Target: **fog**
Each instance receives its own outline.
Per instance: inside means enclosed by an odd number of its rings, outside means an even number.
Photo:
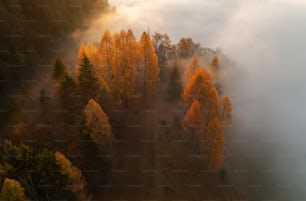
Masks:
[[[224,0],[217,1],[211,0],[193,0],[189,1],[177,0],[156,0],[152,1],[144,0],[110,0],[110,4],[116,6],[116,13],[92,21],[92,26],[85,32],[73,34],[84,42],[99,41],[103,30],[118,31],[122,29],[132,28],[138,36],[145,30],[169,34],[173,42],[177,42],[183,36],[192,37],[194,41],[200,42],[202,46],[213,48],[222,48],[223,52],[236,64],[226,67],[223,73],[222,78],[226,93],[231,97],[234,109],[233,114],[233,125],[231,129],[228,146],[229,153],[228,158],[235,177],[241,177],[251,200],[303,200],[306,196],[304,190],[306,186],[306,135],[305,131],[306,109],[306,71],[305,67],[306,61],[306,2],[295,0],[270,0],[260,1]]]

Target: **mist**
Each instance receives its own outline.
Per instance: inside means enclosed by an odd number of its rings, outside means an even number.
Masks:
[[[224,54],[234,61],[234,65],[226,66],[222,73],[222,79],[225,94],[231,97],[233,104],[233,125],[227,137],[229,141],[227,146],[228,152],[227,159],[231,165],[233,177],[239,177],[247,192],[249,200],[303,200],[306,195],[304,191],[306,183],[306,149],[304,145],[306,141],[305,130],[306,109],[304,105],[306,98],[305,64],[306,40],[306,2],[302,1],[250,1],[226,0],[219,1],[205,0],[184,1],[180,0],[166,0],[146,1],[134,0],[130,1],[118,0],[111,0],[110,4],[116,6],[116,13],[94,20],[91,27],[84,33],[74,33],[76,38],[83,42],[99,41],[103,30],[107,29],[114,31],[131,28],[139,36],[143,30],[148,30],[152,33],[157,32],[169,34],[173,42],[177,42],[181,37],[190,37],[203,46],[213,48],[222,48]]]

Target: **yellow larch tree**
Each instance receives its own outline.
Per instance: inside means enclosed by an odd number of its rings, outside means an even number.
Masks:
[[[90,139],[96,144],[99,145],[109,145],[110,143],[112,131],[111,130],[111,125],[109,124],[109,120],[107,115],[103,110],[101,106],[94,100],[90,99],[84,110],[85,117],[86,121],[86,125],[89,130]]]
[[[191,79],[195,72],[196,68],[200,68],[200,64],[199,59],[197,56],[193,56],[192,58],[185,68],[183,76],[183,84],[185,84]]]
[[[60,167],[61,171],[61,174],[67,176],[69,184],[68,182],[67,189],[76,194],[77,198],[78,201],[89,200],[90,200],[90,197],[87,192],[87,184],[82,174],[81,170],[80,170],[70,162],[70,160],[66,158],[64,154],[61,153],[56,151],[54,154],[56,162],[56,164]]]
[[[2,183],[2,188],[0,194],[0,201],[26,201],[28,200],[25,195],[25,191],[23,187],[20,183],[19,181],[7,178],[5,178],[3,184]]]
[[[201,123],[201,130],[198,136],[198,140],[202,145],[204,150],[208,157],[208,162],[210,167],[217,170],[221,168],[223,164],[224,142],[223,130],[222,126],[224,121],[226,121],[222,119],[230,119],[231,104],[230,103],[229,98],[224,98],[224,100],[220,101],[218,90],[213,86],[212,81],[210,74],[207,70],[199,68],[195,68],[194,73],[186,84],[183,91],[182,98],[185,104],[185,108],[188,109],[184,119],[184,123],[183,128],[185,133],[188,132],[188,125],[190,124],[192,117],[199,119],[199,117],[202,116],[201,121],[200,120],[196,123]],[[198,110],[200,110],[200,115],[199,114]]]
[[[129,98],[134,94],[135,90],[135,84],[137,73],[137,67],[140,63],[139,46],[135,37],[132,31],[128,29],[128,32],[122,31],[114,35],[115,43],[115,49],[116,65],[117,75],[116,82],[114,82],[113,90],[115,99],[119,106],[122,102],[128,104]]]
[[[203,132],[203,119],[201,110],[199,102],[196,100],[194,100],[190,108],[186,113],[184,117],[183,125],[184,133],[186,136],[190,136],[192,138],[200,139],[200,136]]]
[[[212,144],[209,151],[209,164],[213,169],[218,170],[222,168],[223,167],[224,159],[224,145],[225,145],[223,133],[221,128],[221,132],[216,132],[212,141]]]
[[[159,73],[160,69],[158,67],[158,60],[157,56],[155,52],[153,43],[148,33],[144,32],[141,37],[140,43],[141,43],[142,56],[144,75],[144,91],[145,89],[144,96],[146,101],[144,102],[147,102],[147,98],[148,98],[152,99],[155,95],[156,94],[159,80]]]
[[[117,74],[116,67],[115,46],[115,42],[111,33],[107,30],[103,33],[101,40],[97,49],[97,53],[96,58],[98,65],[99,70],[103,71],[104,78],[108,84],[110,88],[110,90],[112,90],[114,83],[115,78],[116,80]]]
[[[196,68],[194,73],[190,80],[189,81],[185,86],[183,90],[182,98],[183,98],[185,104],[185,108],[189,108],[191,104],[194,100],[198,100],[202,109],[202,110],[206,110],[209,102],[210,95],[210,91],[211,87],[212,87],[210,74],[204,69]]]
[[[214,169],[218,169],[221,168],[223,161],[222,156],[223,158],[224,146],[224,142],[222,125],[222,121],[220,111],[220,103],[217,89],[213,86],[210,91],[210,98],[207,116],[206,121],[206,125],[204,137],[205,137],[204,144],[208,157],[210,166],[214,168]]]
[[[125,50],[126,64],[125,68],[123,72],[123,76],[125,81],[124,89],[126,98],[130,98],[135,92],[136,84],[137,69],[141,63],[141,51],[140,46],[133,32],[129,29],[126,34],[125,37],[125,43],[126,41]]]

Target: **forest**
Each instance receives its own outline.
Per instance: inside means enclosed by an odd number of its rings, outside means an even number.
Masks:
[[[33,0],[25,1],[0,1],[1,46],[0,55],[1,94],[0,161],[0,201],[15,200],[127,200],[208,199],[223,200],[244,198],[243,192],[236,187],[218,188],[220,186],[230,185],[231,181],[227,175],[229,170],[225,168],[226,135],[232,124],[232,104],[229,96],[223,94],[223,84],[220,75],[227,64],[228,59],[220,49],[215,50],[202,46],[188,37],[181,38],[177,43],[173,43],[167,34],[143,32],[138,39],[131,29],[113,32],[104,29],[99,42],[81,44],[73,65],[65,63],[65,53],[74,41],[68,37],[76,27],[86,29],[86,20],[95,16],[97,12],[113,12],[107,1],[41,1]]]

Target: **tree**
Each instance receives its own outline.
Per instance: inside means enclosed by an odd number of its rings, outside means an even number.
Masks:
[[[217,55],[214,55],[210,61],[209,65],[209,69],[211,73],[213,79],[213,83],[214,85],[218,90],[221,95],[222,91],[222,87],[220,83],[220,70],[219,59]]]
[[[222,119],[221,119],[219,99],[218,92],[216,88],[212,87],[210,91],[210,98],[207,116],[206,121],[206,125],[204,137],[205,137],[205,145],[204,145],[207,152],[210,166],[215,169],[219,169],[221,168],[223,163],[224,143],[222,124]]]
[[[95,60],[95,57],[97,52],[97,48],[92,44],[81,44],[79,50],[77,57],[77,64],[82,63],[84,55],[86,55],[86,56],[90,61],[90,62],[94,64]]]
[[[25,191],[21,184],[17,181],[12,179],[6,178],[3,183],[0,195],[0,201],[26,201],[27,199],[25,195]]]
[[[186,84],[191,78],[194,74],[196,69],[199,68],[200,68],[200,64],[199,59],[197,56],[193,56],[192,58],[186,67],[183,75],[183,83]]]
[[[215,55],[215,57],[214,55],[210,61],[210,67],[213,73],[213,75],[218,75],[219,73],[219,71],[220,69],[218,56]]]
[[[180,75],[178,64],[176,61],[173,67],[170,76],[170,78],[168,91],[171,96],[171,97],[175,98],[179,98],[182,90],[182,87]]]
[[[56,61],[54,65],[53,77],[54,79],[60,81],[58,80],[63,80],[65,78],[66,72],[66,67],[62,60],[60,59],[56,59]]]
[[[207,110],[208,105],[210,96],[210,90],[212,86],[211,82],[211,78],[209,74],[206,70],[198,68],[197,67],[194,74],[189,81],[184,87],[182,97],[185,103],[185,108],[189,108],[192,103],[194,100],[198,100],[202,109],[203,110]]]
[[[223,153],[224,155],[224,140],[223,133],[221,132],[216,132],[216,133],[213,139],[211,149],[210,147],[209,158],[209,163],[212,168],[216,170],[218,170],[222,168],[224,160]]]
[[[171,43],[170,37],[166,34],[161,34],[156,32],[153,36],[152,39],[153,45],[154,43],[154,48],[158,57],[158,65],[161,66],[165,65],[168,59],[169,59],[175,55],[175,53],[173,47]]]
[[[133,33],[130,29],[128,32],[122,31],[119,33],[115,34],[114,38],[115,42],[115,49],[116,65],[115,69],[116,71],[111,91],[113,95],[114,99],[114,104],[118,106],[123,103],[127,105],[130,97],[134,95],[135,89],[135,83],[136,79],[137,71],[136,67],[140,64],[140,58],[141,60],[139,46]]]
[[[66,188],[69,182],[67,176],[63,176],[61,173],[61,167],[56,163],[56,159],[53,151],[51,151],[47,149],[43,149],[40,153],[38,153],[36,157],[37,159],[35,170],[40,174],[38,177],[33,179],[36,184],[37,182],[38,193],[39,197],[53,199],[60,198],[72,199],[76,196],[72,194],[75,193]]]
[[[68,178],[60,173],[60,168],[55,161],[55,157],[53,152],[49,150],[45,149],[37,153],[29,146],[22,144],[18,146],[13,145],[10,141],[4,141],[3,146],[3,153],[0,158],[0,164],[4,164],[4,171],[5,177],[17,180],[25,187],[26,193],[29,197],[34,200],[57,200],[59,199],[74,200],[75,193],[65,187],[68,185]]]
[[[99,145],[107,145],[110,143],[111,133],[111,124],[110,126],[108,117],[103,110],[99,104],[92,99],[90,99],[87,104],[84,111],[86,119],[86,125],[89,130],[89,134],[92,141]]]
[[[122,71],[122,77],[124,81],[124,87],[123,85],[124,92],[123,97],[126,101],[134,95],[136,88],[136,84],[137,68],[140,66],[141,62],[141,51],[139,43],[137,41],[135,36],[133,32],[129,29],[125,35],[125,47],[124,49],[126,61],[124,66],[125,66],[123,70]]]
[[[223,117],[224,115],[229,112],[221,113],[221,108],[218,91],[215,87],[213,87],[210,75],[205,69],[196,68],[194,74],[184,87],[184,91],[182,97],[185,103],[185,108],[191,108],[187,112],[184,121],[185,122],[193,116],[200,116],[198,115],[190,115],[199,110],[198,107],[195,107],[195,101],[198,101],[199,107],[201,111],[203,124],[203,129],[201,134],[199,138],[208,157],[209,164],[212,168],[217,170],[221,168],[223,164],[224,141],[222,125]],[[191,113],[193,107],[198,109],[192,112]],[[229,107],[225,105],[227,112]]]
[[[103,66],[98,62],[101,62],[98,52],[98,48],[92,44],[82,44],[79,49],[79,51],[77,57],[77,62],[78,64],[82,63],[83,61],[83,57],[85,54],[88,59],[89,59],[93,66],[93,70],[96,78],[99,84],[100,88],[106,92],[109,92],[109,87],[105,80],[104,75]],[[80,72],[80,66],[78,65],[76,68],[76,73],[77,77],[79,76]]]
[[[145,99],[145,103],[147,102],[147,98],[152,98],[156,94],[157,86],[157,85],[159,81],[159,72],[157,56],[155,52],[154,47],[149,35],[145,32],[143,32],[140,43],[141,43],[142,50],[143,56],[144,79],[144,91],[145,89],[144,95]]]
[[[199,102],[196,100],[194,101],[193,101],[191,106],[189,110],[186,112],[183,123],[183,129],[186,137],[190,140],[193,147],[193,149],[198,150],[201,139],[202,141],[203,129],[203,119],[201,110]]]
[[[177,46],[178,46],[178,53],[179,57],[183,58],[187,58],[193,56],[195,52],[195,48],[196,46],[191,38],[181,38]]]
[[[60,87],[58,92],[60,100],[61,105],[65,112],[63,116],[66,123],[73,124],[77,118],[78,109],[80,104],[79,96],[77,94],[77,84],[74,80],[73,78],[68,75],[67,74],[62,82],[61,81]]]
[[[78,77],[79,96],[80,95],[81,96],[81,100],[82,104],[85,104],[89,99],[94,98],[95,98],[98,92],[99,86],[93,70],[93,66],[92,64],[86,55],[83,55],[83,57],[81,63],[79,64],[80,66],[80,73]]]
[[[65,176],[67,176],[69,184],[65,187],[72,192],[76,194],[76,198],[80,201],[90,199],[87,192],[86,187],[87,185],[81,171],[68,160],[63,154],[59,152],[55,152],[55,157],[56,163],[61,169],[61,174]]]
[[[231,115],[232,109],[232,105],[229,97],[227,96],[226,96],[222,99],[221,103],[222,107],[222,120],[224,125],[230,125],[232,121],[232,113]]]
[[[116,61],[115,54],[115,42],[111,33],[107,30],[103,33],[103,35],[98,46],[96,58],[98,62],[99,66],[99,68],[101,68],[103,72],[104,78],[108,84],[111,89],[116,75],[116,70],[115,66]]]

